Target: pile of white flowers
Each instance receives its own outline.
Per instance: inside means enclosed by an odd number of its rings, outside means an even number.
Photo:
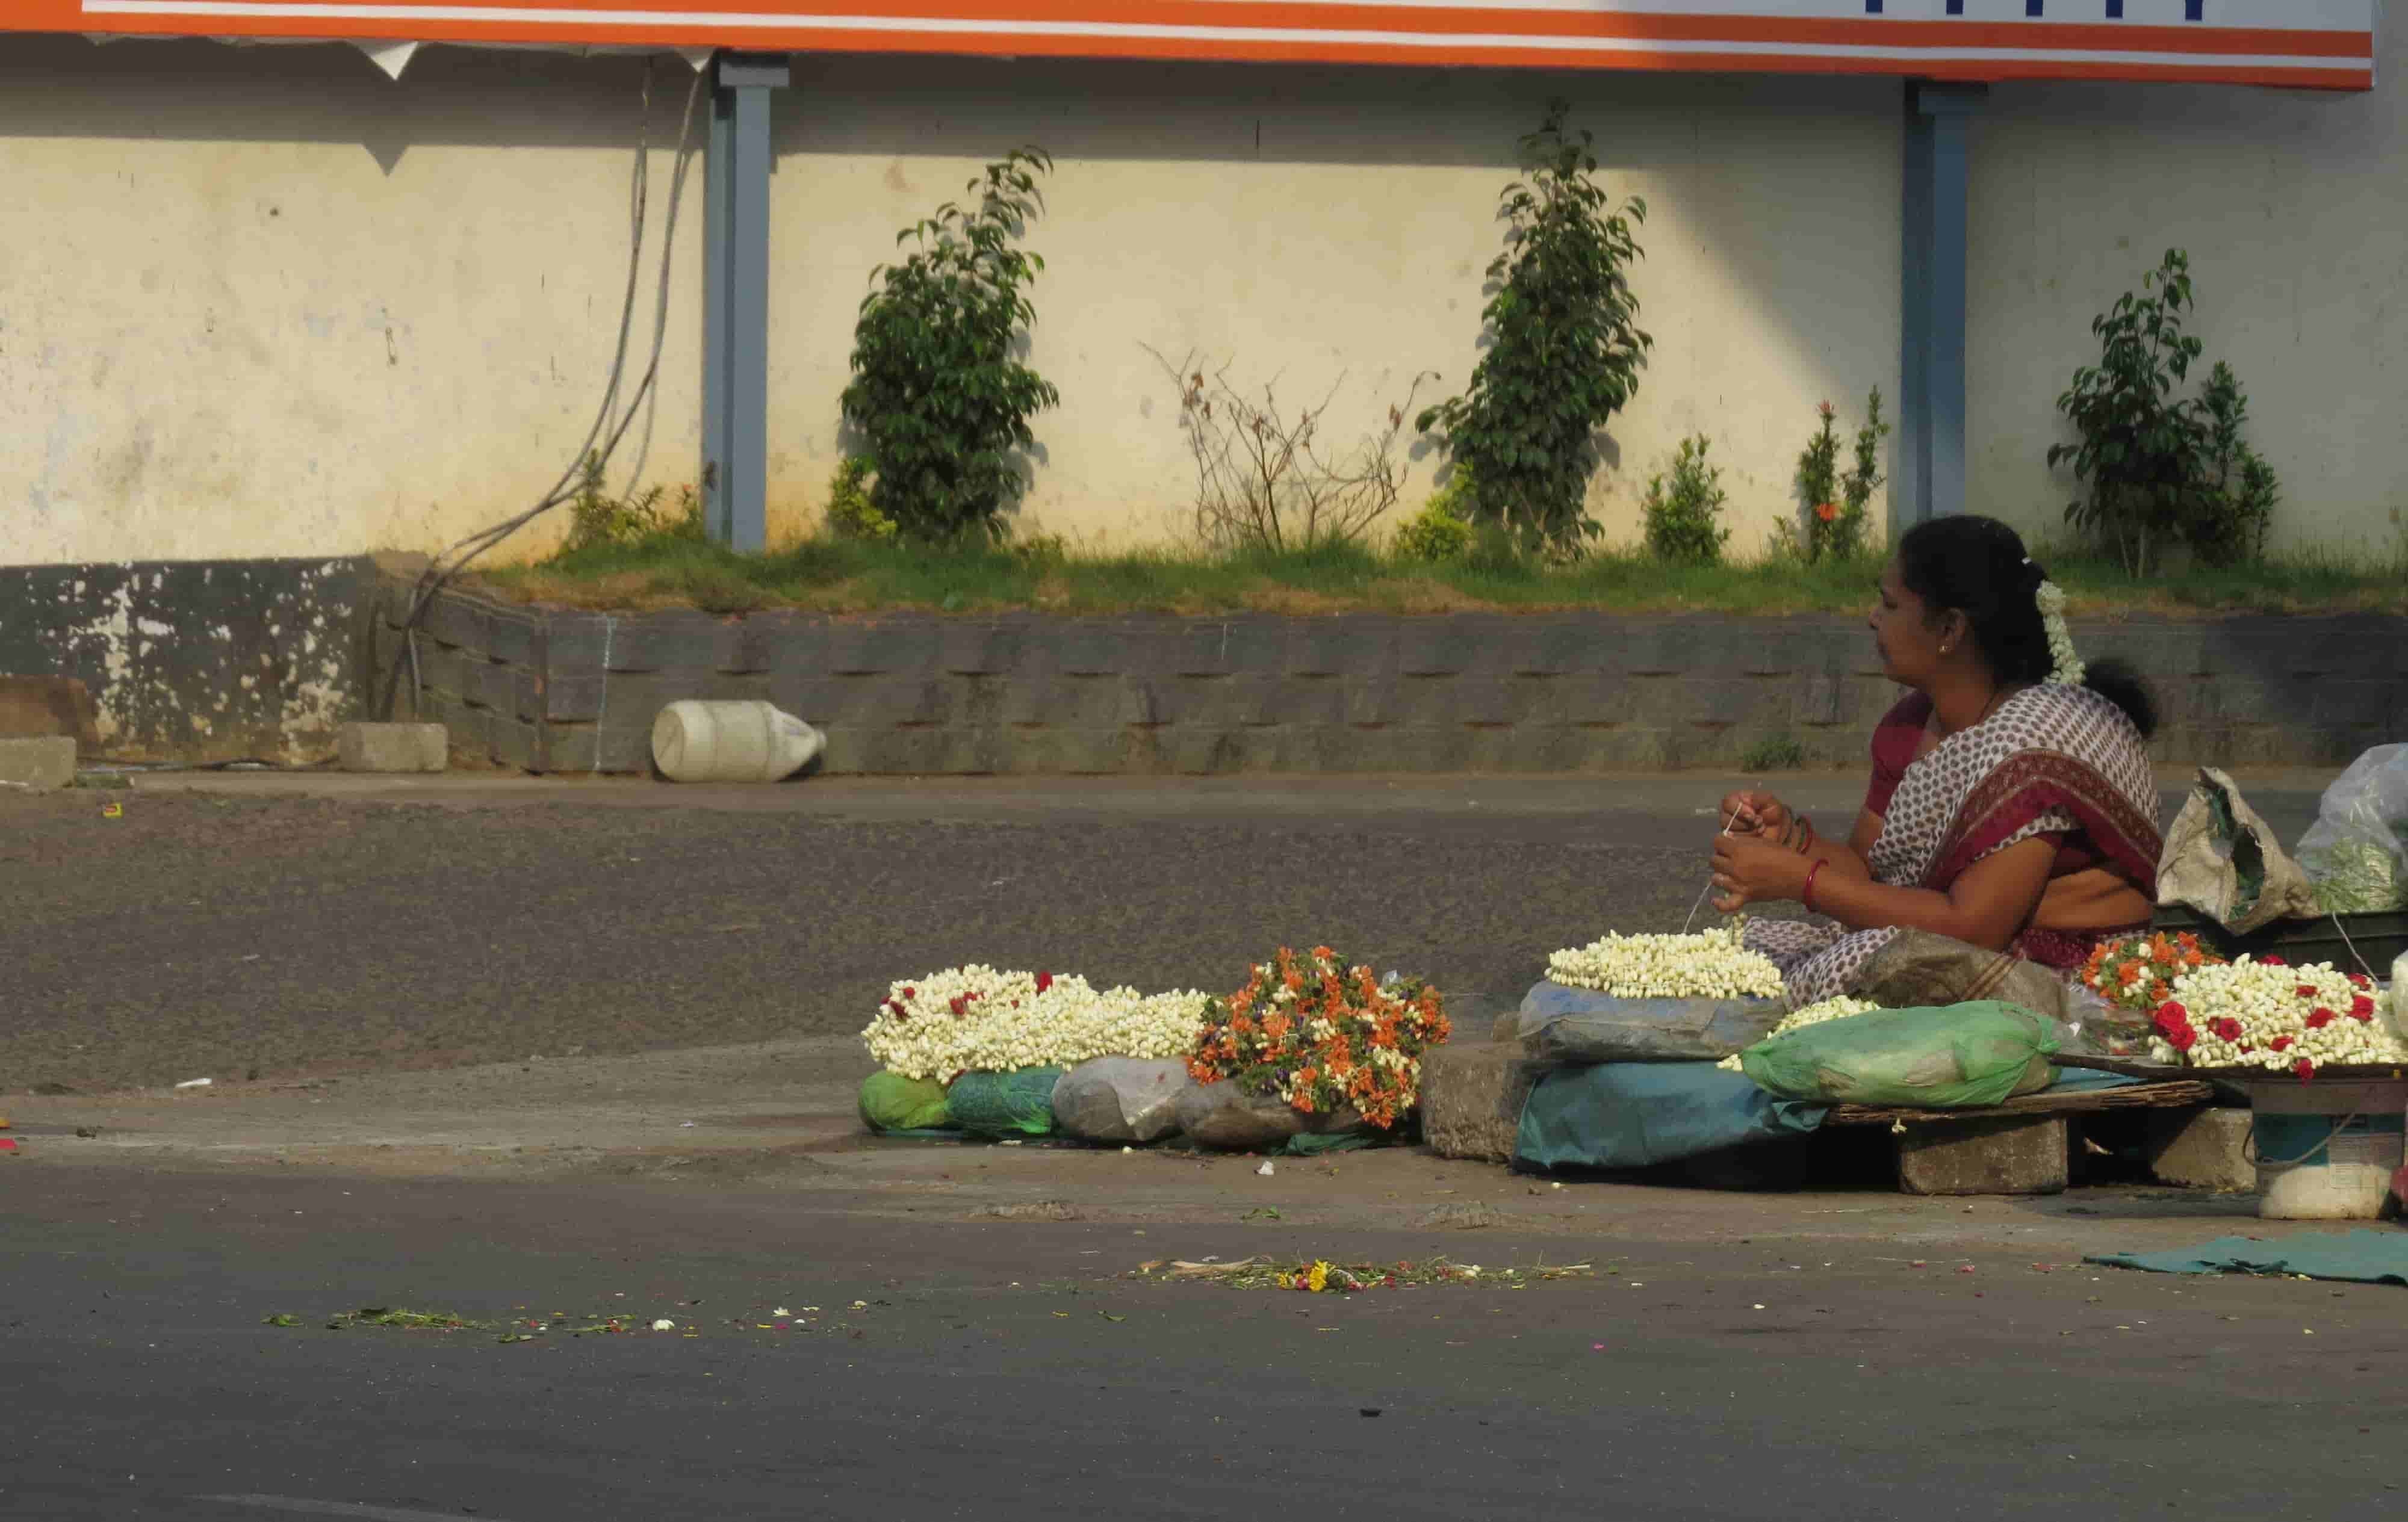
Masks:
[[[1768,1041],[1826,1021],[1875,1011],[1883,1007],[1875,1003],[1842,995],[1799,1009],[1785,1017],[1764,1039]],[[1740,1055],[1735,1054],[1715,1064],[1721,1069],[1735,1072],[1742,1070]]]
[[[999,970],[975,963],[895,984],[863,1035],[872,1057],[902,1076],[948,1082],[965,1072],[1000,1072],[1036,1066],[1068,1066],[1104,1056],[1165,1059],[1187,1057],[1197,1045],[1209,995],[1191,989],[1147,995],[1126,987],[1097,990],[1077,975]]]
[[[2331,1065],[2408,1063],[2408,1048],[2380,1017],[2372,981],[2324,963],[2297,967],[2243,957],[2229,964],[2204,966],[2175,981],[2172,999],[2157,1009],[2150,1049],[2155,1060],[2208,1068],[2258,1067],[2310,1078],[2317,1069]]]
[[[1612,932],[1586,946],[1552,953],[1547,976],[1555,983],[1627,998],[1700,998],[1778,997],[1784,991],[1780,971],[1767,957],[1741,947],[1737,927],[1686,934],[1644,934],[1626,936]]]

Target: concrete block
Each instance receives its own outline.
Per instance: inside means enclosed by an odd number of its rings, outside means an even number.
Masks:
[[[441,723],[380,723],[353,721],[338,726],[337,740],[338,765],[343,771],[358,773],[425,773],[445,771],[448,764],[448,729]]]
[[[1902,1192],[1926,1195],[2034,1195],[2061,1193],[2069,1184],[2069,1126],[2064,1117],[2007,1117],[1937,1123],[1910,1123],[1907,1133],[1898,1138],[1899,1179]]]
[[[0,738],[0,782],[34,789],[56,789],[70,786],[75,778],[77,742],[70,734]]]
[[[1539,1077],[1557,1064],[1529,1060],[1516,1042],[1447,1044],[1424,1054],[1421,1079],[1421,1112],[1424,1139],[1440,1156],[1503,1163],[1512,1160],[1522,1107]]]
[[[2148,1113],[2144,1147],[2152,1174],[2157,1181],[2172,1186],[2250,1192],[2257,1188],[2256,1170],[2245,1155],[2253,1113],[2246,1108],[2203,1108],[2191,1110],[2155,1110]]]

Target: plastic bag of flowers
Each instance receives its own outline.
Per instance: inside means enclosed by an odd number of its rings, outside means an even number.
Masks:
[[[1439,991],[1417,979],[1381,979],[1369,965],[1352,965],[1326,946],[1302,955],[1282,946],[1271,960],[1253,966],[1244,988],[1207,1003],[1201,1031],[1187,1071],[1206,1091],[1226,1083],[1245,1098],[1243,1105],[1192,1090],[1182,1102],[1182,1130],[1211,1145],[1189,1120],[1252,1108],[1284,1106],[1298,1117],[1297,1132],[1325,1133],[1359,1123],[1364,1131],[1389,1139],[1402,1134],[1418,1102],[1422,1054],[1452,1034]]]
[[[945,1087],[932,1079],[908,1077],[889,1070],[882,1070],[863,1080],[857,1102],[862,1121],[870,1131],[882,1134],[910,1134],[954,1131]]]
[[[2389,912],[2408,908],[2408,743],[2377,747],[2359,757],[2324,793],[2317,820],[2300,840],[2298,860],[2315,888],[2320,905],[2329,913]]]
[[[1517,1031],[1531,1058],[1574,1063],[1722,1060],[1769,1036],[1788,1010],[1779,970],[1768,958],[1739,946],[1736,932],[1719,929],[1694,934],[1609,935],[1584,947],[1557,951],[1550,958],[1549,977],[1531,988],[1520,1005]]]
[[[1987,1106],[2046,1088],[2055,1080],[2049,1057],[2059,1049],[2059,1026],[2013,1003],[1981,1001],[1936,1008],[1885,1009],[1828,1020],[1756,1045],[1741,1054],[1742,1070],[1761,1088],[1782,1098],[1880,1106],[1940,1108]]]
[[[964,1073],[947,1089],[947,1104],[954,1124],[970,1134],[988,1137],[1049,1136],[1054,1129],[1053,1095],[1065,1070],[1054,1065],[1003,1072]]]

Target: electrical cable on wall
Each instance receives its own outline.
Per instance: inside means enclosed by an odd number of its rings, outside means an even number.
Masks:
[[[638,288],[649,202],[651,100],[653,65],[647,58],[641,93],[641,121],[630,189],[630,254],[616,341],[603,397],[591,426],[562,476],[534,506],[456,542],[433,558],[414,584],[410,605],[399,627],[411,680],[413,718],[421,711],[423,686],[415,640],[416,631],[433,599],[472,562],[548,512],[575,498],[590,460],[606,467],[654,387],[666,334],[677,223],[693,153],[692,125],[708,67],[696,69],[684,102],[664,224],[652,337],[648,362],[621,411],[619,405]],[[403,662],[397,661],[386,677],[377,711],[391,719]]]

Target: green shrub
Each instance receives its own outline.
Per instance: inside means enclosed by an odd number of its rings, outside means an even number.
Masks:
[[[1508,186],[1500,196],[1506,248],[1486,269],[1492,296],[1484,310],[1488,348],[1474,369],[1466,393],[1421,412],[1414,426],[1440,437],[1457,467],[1469,467],[1477,482],[1476,518],[1501,522],[1526,541],[1561,555],[1594,538],[1599,528],[1584,512],[1585,487],[1598,461],[1595,435],[1633,395],[1653,338],[1634,325],[1639,305],[1627,280],[1626,266],[1642,256],[1631,229],[1644,222],[1645,203],[1634,197],[1618,208],[1597,182],[1591,133],[1566,134],[1567,101],[1551,101],[1541,128],[1519,143],[1523,178]]]
[[[1472,543],[1472,526],[1468,505],[1475,497],[1470,473],[1458,465],[1447,484],[1428,499],[1421,512],[1399,527],[1391,548],[1397,559],[1415,563],[1439,564],[1463,561]]]
[[[918,246],[902,263],[880,267],[857,320],[852,378],[841,397],[842,413],[865,436],[874,505],[909,537],[927,542],[949,542],[968,536],[1002,537],[1005,513],[1024,490],[1016,452],[1035,446],[1028,419],[1059,401],[1058,391],[1013,356],[1035,315],[1025,291],[1044,264],[1014,243],[1042,208],[1035,176],[1053,167],[1049,157],[1033,149],[1015,150],[969,183],[974,209],[951,203],[897,236]]]
[[[1826,541],[1838,518],[1838,456],[1840,442],[1835,425],[1836,410],[1828,399],[1817,405],[1818,428],[1799,458],[1795,482],[1805,512],[1804,558],[1810,561],[1821,558]]]
[[[1886,479],[1879,468],[1882,440],[1893,430],[1883,416],[1881,393],[1877,386],[1869,392],[1867,420],[1855,435],[1852,466],[1840,477],[1841,498],[1837,519],[1831,523],[1824,547],[1825,552],[1842,559],[1853,559],[1863,552],[1870,497]]]
[[[829,531],[838,536],[877,542],[891,542],[899,535],[898,524],[877,507],[866,484],[870,475],[869,462],[855,455],[843,458],[831,478],[825,519]]]
[[[1882,415],[1881,394],[1877,387],[1869,395],[1867,420],[1855,436],[1853,464],[1843,472],[1839,465],[1840,436],[1836,429],[1837,410],[1828,401],[1817,405],[1818,427],[1799,457],[1795,479],[1803,510],[1803,536],[1786,519],[1775,525],[1775,555],[1814,561],[1829,557],[1851,560],[1863,552],[1870,498],[1885,478],[1879,468],[1881,440],[1892,430]]]
[[[631,497],[614,498],[608,493],[600,453],[591,452],[580,467],[580,487],[568,504],[572,524],[559,553],[565,555],[602,548],[633,548],[655,541],[707,541],[699,497],[691,487],[681,487],[672,500],[658,483],[644,489]]]
[[[1731,531],[1718,526],[1719,515],[1728,496],[1719,484],[1720,469],[1709,463],[1710,439],[1702,434],[1682,440],[1669,476],[1661,472],[1651,477],[1642,505],[1646,548],[1658,560],[1685,564],[1718,564]]]
[[[2128,292],[2091,324],[2102,350],[2100,364],[2079,367],[2057,405],[2079,434],[2079,443],[2049,447],[2048,464],[2069,463],[2086,493],[2067,507],[2066,519],[2120,561],[2136,578],[2160,566],[2167,548],[2184,543],[2209,564],[2229,564],[2260,553],[2280,490],[2273,470],[2239,437],[2247,405],[2232,371],[2219,361],[2199,399],[2176,394],[2204,345],[2185,330],[2186,312],[2196,308],[2186,252],[2170,249],[2157,269],[2145,274],[2141,292]]]

